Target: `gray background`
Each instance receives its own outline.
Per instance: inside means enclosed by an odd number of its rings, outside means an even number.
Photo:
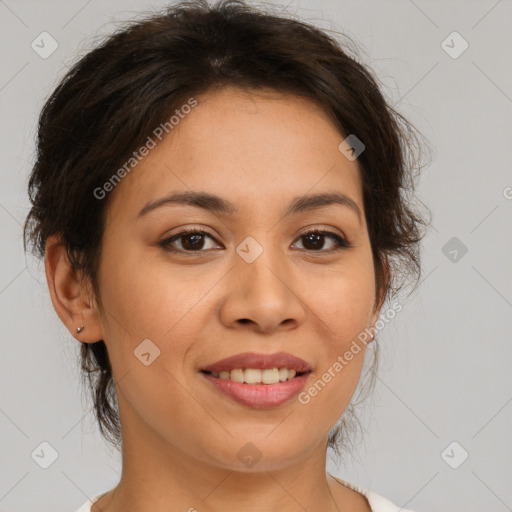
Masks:
[[[329,464],[330,472],[384,495],[399,505],[421,512],[512,510],[511,466],[512,382],[511,371],[512,251],[512,176],[510,162],[512,98],[512,9],[511,0],[459,1],[366,1],[306,0],[289,3],[288,10],[322,27],[348,33],[367,51],[360,57],[378,73],[389,99],[425,134],[434,148],[432,166],[423,173],[418,194],[433,212],[433,227],[423,243],[424,280],[400,313],[380,334],[382,362],[373,399],[361,413],[366,431],[354,458],[339,467]],[[0,198],[1,245],[0,298],[2,333],[0,403],[1,452],[0,511],[73,511],[91,496],[112,488],[119,479],[120,459],[100,438],[86,395],[81,391],[77,363],[79,345],[62,326],[50,304],[42,264],[22,251],[21,225],[28,210],[26,179],[33,161],[36,121],[43,102],[71,62],[87,51],[95,37],[110,32],[122,21],[163,2],[78,0],[66,1],[26,1],[0,0],[1,67],[0,84],[2,164]],[[60,46],[51,56],[43,60],[30,46],[42,31],[48,31]],[[44,440],[54,447],[59,457],[47,470],[40,467],[30,455]],[[440,44],[455,30],[470,44],[458,58],[451,58]],[[449,242],[454,237],[469,250],[454,261]],[[462,460],[463,449],[470,455],[456,470]],[[460,49],[460,40],[448,44]]]

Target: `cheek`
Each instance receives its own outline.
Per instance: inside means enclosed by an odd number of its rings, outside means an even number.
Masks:
[[[318,325],[322,328],[323,342],[319,347],[322,351],[314,380],[310,384],[299,402],[307,407],[311,407],[311,412],[323,417],[327,424],[334,424],[346,408],[355,390],[360,377],[366,351],[366,344],[360,340],[369,341],[369,337],[365,333],[365,329],[369,326],[374,304],[375,294],[374,276],[372,259],[366,253],[352,259],[330,275],[317,279],[308,291],[308,305],[316,314],[319,319]]]
[[[160,409],[158,402],[163,399],[171,402],[183,400],[184,408],[191,397],[176,390],[176,380],[182,384],[190,379],[190,359],[197,351],[197,341],[213,317],[216,301],[212,302],[210,292],[220,280],[225,270],[221,269],[205,271],[191,266],[185,269],[170,264],[162,258],[153,258],[141,253],[127,250],[123,259],[119,253],[106,258],[101,277],[102,297],[105,308],[104,323],[105,340],[116,379],[121,378],[129,372],[135,392],[130,394],[130,402],[137,408],[144,408],[144,414],[152,415]],[[144,347],[148,347],[151,360],[153,352],[158,355],[152,364],[146,368],[136,356],[148,351]],[[140,403],[138,391],[147,386],[143,394],[145,400]],[[171,396],[167,390],[175,389]],[[152,410],[150,403],[156,399]]]
[[[138,258],[127,256],[124,260],[106,259],[101,275],[102,297],[105,308],[105,339],[118,388],[120,411],[137,411],[136,417],[142,417],[156,431],[191,445],[199,433],[189,426],[195,424],[198,418],[203,418],[205,414],[198,401],[191,400],[183,362],[198,336],[201,323],[196,316],[201,308],[193,308],[208,290],[208,283],[200,285],[194,280],[187,279],[184,274],[147,258]],[[120,261],[109,266],[109,261]]]
[[[103,302],[106,310],[113,315],[107,315],[107,323],[114,323],[117,329],[126,329],[133,338],[147,337],[161,339],[169,335],[173,328],[191,309],[208,289],[208,282],[199,283],[177,266],[171,266],[159,259],[140,250],[127,247],[125,251],[106,250],[100,275]]]
[[[369,326],[375,299],[375,289],[373,263],[368,253],[354,254],[341,265],[328,273],[319,273],[308,280],[308,286],[304,293],[304,297],[307,297],[307,303],[321,321],[326,339],[324,348],[331,358],[335,352],[344,352],[347,346],[362,332]]]

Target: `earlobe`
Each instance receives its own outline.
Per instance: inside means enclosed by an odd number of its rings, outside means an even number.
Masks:
[[[45,251],[45,271],[49,290],[53,306],[60,319],[75,338],[84,343],[93,343],[103,338],[99,318],[99,312],[90,290],[82,281],[79,274],[71,267],[65,246],[61,242],[58,235],[53,235],[47,239]]]

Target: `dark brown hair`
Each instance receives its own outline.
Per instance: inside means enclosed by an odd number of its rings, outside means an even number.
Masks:
[[[357,159],[361,174],[365,212],[374,261],[376,287],[380,304],[397,293],[411,277],[415,288],[420,276],[419,245],[426,223],[413,205],[416,172],[421,170],[422,147],[417,130],[385,100],[371,71],[358,61],[354,42],[346,36],[344,44],[320,29],[292,17],[250,6],[239,0],[221,1],[211,7],[205,0],[179,3],[118,29],[79,60],[62,79],[42,109],[38,125],[37,158],[30,176],[29,193],[32,205],[24,226],[25,248],[29,245],[38,256],[44,257],[46,241],[51,234],[58,234],[67,251],[72,267],[91,284],[101,308],[101,299],[97,276],[108,197],[99,201],[92,191],[103,186],[153,131],[190,98],[228,85],[251,91],[268,89],[305,98],[320,106],[338,128],[342,138],[354,133],[366,147]],[[116,393],[105,343],[101,340],[81,347],[82,378],[88,379],[101,434],[119,449],[121,438]],[[329,445],[337,453],[349,429],[352,404],[329,435]],[[377,357],[375,345],[373,366],[370,372],[372,387]]]

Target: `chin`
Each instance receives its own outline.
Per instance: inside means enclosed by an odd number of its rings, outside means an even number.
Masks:
[[[245,435],[231,439],[220,446],[217,452],[213,446],[209,447],[211,457],[222,467],[233,471],[250,473],[266,471],[276,471],[305,460],[314,449],[316,443],[305,444],[305,438],[294,432],[289,435],[284,431],[272,439],[273,434],[266,438],[267,434],[261,435],[261,429],[258,435],[251,436],[249,431]]]

